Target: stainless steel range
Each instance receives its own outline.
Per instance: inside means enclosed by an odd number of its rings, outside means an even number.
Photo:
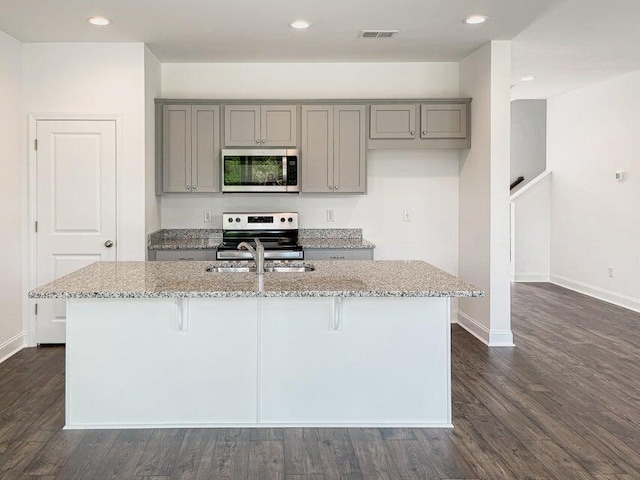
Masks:
[[[298,213],[293,212],[269,213],[264,212],[254,213],[241,212],[243,213],[223,213],[223,242],[218,248],[216,256],[217,260],[252,260],[252,254],[245,250],[238,250],[238,246],[242,241],[255,245],[254,239],[257,238],[263,243],[265,251],[265,259],[276,260],[301,260],[305,258],[302,248],[298,243]]]

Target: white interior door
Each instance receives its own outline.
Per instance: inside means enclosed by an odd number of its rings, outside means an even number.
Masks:
[[[36,283],[41,285],[99,260],[116,260],[116,121],[47,120],[37,122],[37,150],[36,154],[37,186]],[[65,343],[65,300],[39,300],[37,308],[36,333],[37,343]]]

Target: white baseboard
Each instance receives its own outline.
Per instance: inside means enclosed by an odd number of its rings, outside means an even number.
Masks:
[[[462,311],[458,311],[458,324],[474,336],[487,345],[491,347],[511,347],[515,346],[513,342],[513,336],[511,330],[490,330]]]
[[[615,292],[558,275],[551,274],[550,282],[554,284],[577,292],[633,311],[640,312],[640,299],[628,296]]]
[[[7,359],[19,351],[24,347],[24,336],[22,332],[21,332],[0,345],[0,363],[4,362]]]
[[[512,281],[518,283],[518,282],[529,283],[542,283],[542,282],[546,283],[550,282],[550,275],[541,273],[517,273],[512,276]]]

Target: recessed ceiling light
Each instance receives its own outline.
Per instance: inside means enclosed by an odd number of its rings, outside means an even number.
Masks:
[[[295,29],[306,29],[310,27],[311,23],[305,20],[299,20],[291,23],[290,26],[291,27]]]
[[[485,22],[489,19],[489,17],[484,15],[471,15],[463,20],[463,24],[464,23],[468,25],[476,25],[481,24]]]
[[[100,26],[106,26],[112,23],[113,22],[109,19],[105,17],[97,16],[95,16],[88,19],[88,22],[93,25]]]
[[[528,75],[520,78],[520,81],[523,82],[528,82],[532,81],[536,79],[536,77],[532,75]]]

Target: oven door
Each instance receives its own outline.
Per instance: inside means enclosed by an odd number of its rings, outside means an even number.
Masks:
[[[291,185],[287,177],[288,169],[288,159],[293,156],[297,157],[297,150],[275,149],[222,149],[222,192],[298,192],[298,184]]]

